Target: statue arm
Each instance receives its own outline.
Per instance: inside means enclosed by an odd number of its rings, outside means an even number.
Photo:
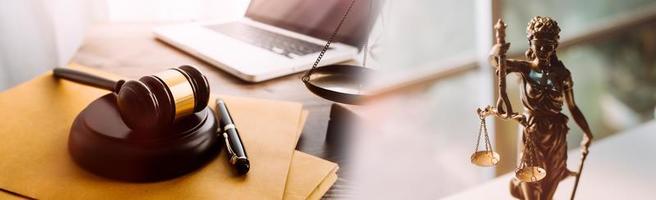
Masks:
[[[507,59],[506,62],[507,68],[507,72],[510,73],[515,72],[519,72],[527,70],[529,66],[528,62],[523,60],[509,59]]]
[[[505,59],[506,75],[511,73],[524,71],[528,69],[529,65],[527,61],[514,59]],[[492,56],[490,58],[491,66],[498,72],[499,67],[498,66],[498,60],[497,62],[498,57]]]
[[[489,106],[483,108],[479,108],[477,112],[479,117],[483,118],[490,115],[494,115],[500,118],[507,119],[512,119],[518,121],[521,125],[526,125],[526,117],[519,113],[514,112],[508,100],[505,81],[507,74],[515,72],[521,72],[528,69],[529,65],[528,61],[509,59],[505,59],[505,53],[508,49],[510,45],[507,43],[503,45],[499,44],[494,45],[490,54],[491,67],[495,68],[495,73],[498,80],[497,82],[498,86],[498,97],[495,107]],[[501,73],[501,69],[503,69],[503,73]],[[503,59],[500,63],[500,59]]]
[[[573,86],[573,82],[569,74],[565,82],[564,93],[566,100],[567,104],[572,116],[579,127],[583,130],[584,134],[582,142],[581,142],[583,154],[588,154],[589,150],[588,150],[592,140],[593,136],[589,126],[584,116],[576,104],[574,99]]]
[[[501,102],[497,101],[497,106],[488,106],[477,109],[478,116],[482,118],[492,115],[504,119],[511,119],[516,121],[522,125],[527,126],[526,116],[520,113],[514,112],[508,113],[506,109],[498,109],[503,106],[501,105],[506,103],[504,99],[507,99],[507,94],[505,84],[499,86],[499,95]],[[529,64],[527,61],[521,60],[509,59],[505,59],[505,67],[506,71],[505,75],[515,72],[522,72],[528,70]],[[498,79],[499,73],[498,60],[499,56],[496,56],[492,53],[490,59],[492,67],[495,68],[497,77]],[[508,110],[512,110],[511,106],[508,101]],[[494,47],[492,52],[495,52],[495,48]],[[501,78],[505,78],[505,76]]]

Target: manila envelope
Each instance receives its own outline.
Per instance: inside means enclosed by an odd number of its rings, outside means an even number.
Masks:
[[[320,199],[336,180],[337,176],[335,173],[338,168],[336,164],[313,156],[299,151],[295,151],[292,160],[284,193],[284,199]],[[7,191],[3,191],[7,193],[0,193],[0,199],[22,199],[20,194],[12,194]],[[298,130],[299,136],[302,130],[307,115],[307,111],[303,111],[303,116],[299,124]]]
[[[284,195],[284,199],[320,199],[328,190],[336,180],[337,178],[336,172],[338,168],[336,164],[296,150],[294,154],[292,163],[290,167],[289,176],[287,180],[286,189]]]
[[[284,199],[320,199],[328,190],[333,185],[337,178],[336,172],[338,168],[337,164],[316,157],[299,151],[295,151],[289,171],[289,174],[285,188]],[[305,110],[302,119],[298,129],[298,133],[296,137],[299,138],[303,128],[307,114]]]
[[[213,161],[202,168],[181,177],[166,181],[151,183],[134,183],[114,181],[86,172],[73,163],[67,151],[67,139],[70,126],[75,116],[91,101],[107,92],[67,81],[57,80],[48,73],[0,94],[0,111],[2,119],[0,123],[0,188],[32,197],[47,199],[85,199],[92,198],[119,199],[124,198],[169,199],[279,199],[283,197],[287,178],[298,134],[298,124],[302,117],[302,104],[235,97],[224,97],[241,132],[252,162],[252,168],[248,175],[243,177],[234,177],[226,160],[224,151]]]

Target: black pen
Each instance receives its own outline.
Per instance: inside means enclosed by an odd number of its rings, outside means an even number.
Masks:
[[[230,163],[236,167],[237,173],[241,175],[245,174],[249,171],[250,165],[245,148],[241,140],[240,136],[234,123],[232,119],[225,103],[222,99],[217,99],[216,102],[217,113],[219,118],[219,123],[222,133],[221,133],[225,140],[225,145],[228,152],[229,160]]]

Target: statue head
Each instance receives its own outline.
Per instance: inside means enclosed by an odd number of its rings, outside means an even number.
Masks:
[[[530,61],[531,60],[537,59],[543,63],[550,63],[557,60],[555,49],[557,48],[558,44],[560,29],[556,21],[548,17],[537,16],[531,19],[531,20],[528,24],[527,31],[527,35],[529,43],[529,50],[527,50],[526,55]]]

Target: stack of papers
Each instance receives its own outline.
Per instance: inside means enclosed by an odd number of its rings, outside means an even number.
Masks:
[[[55,79],[50,72],[6,91],[0,94],[0,189],[0,199],[15,197],[11,192],[36,199],[236,199],[318,199],[330,188],[337,178],[336,172],[338,168],[337,164],[294,150],[303,128],[307,113],[299,103],[264,100],[239,97],[221,96],[228,105],[248,152],[252,167],[246,176],[235,176],[223,150],[214,160],[205,166],[184,176],[165,181],[149,183],[137,183],[125,182],[104,178],[88,172],[76,165],[68,153],[67,144],[70,127],[76,115],[92,101],[108,92],[68,81]],[[76,65],[70,65],[74,68],[114,79],[119,77]],[[209,100],[214,103],[215,95]]]

